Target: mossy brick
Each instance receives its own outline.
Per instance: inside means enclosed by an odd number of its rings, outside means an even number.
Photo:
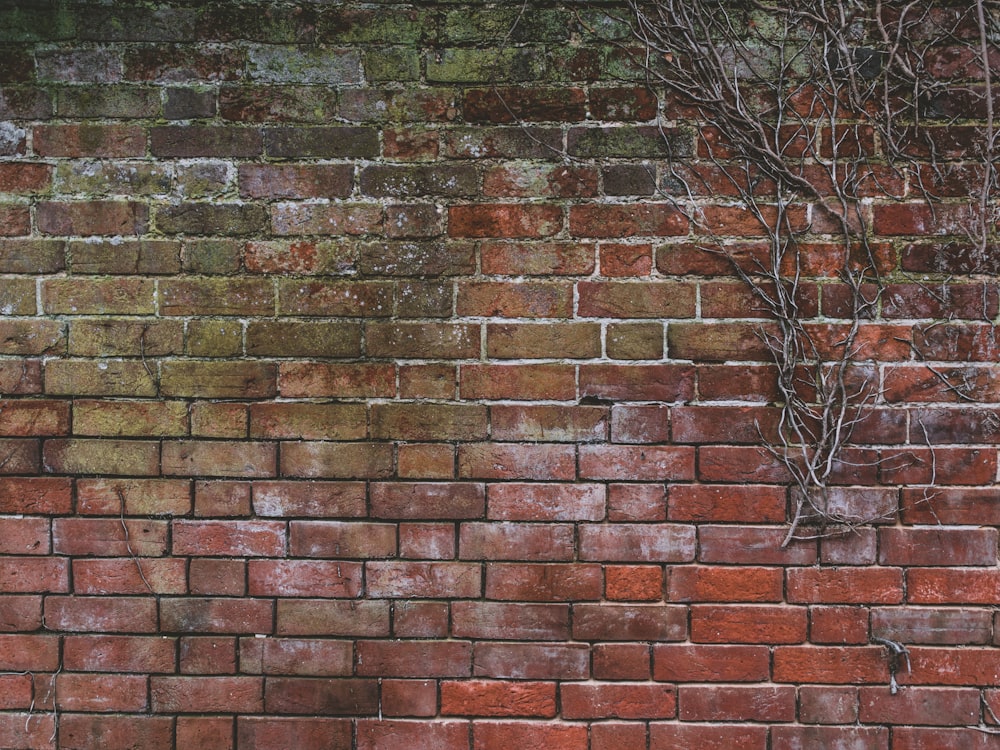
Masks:
[[[274,274],[317,275],[335,276],[354,274],[358,264],[358,247],[353,241],[330,240],[315,241],[310,239],[297,241],[250,241],[243,247],[243,263],[246,270],[252,273]]]
[[[194,39],[198,23],[198,10],[193,7],[171,7],[167,5],[131,6],[122,4],[109,6],[86,6],[86,12],[77,16],[77,34],[80,39],[107,42],[143,42],[186,41]]]
[[[393,312],[393,286],[390,282],[374,281],[316,281],[289,279],[280,279],[278,283],[279,314],[289,316],[354,317],[390,317]]]
[[[5,84],[16,83],[25,83],[33,80],[35,67],[31,44],[0,44],[0,82]]]
[[[174,189],[176,193],[186,199],[195,200],[205,198],[221,197],[225,194],[231,192],[235,185],[236,173],[231,164],[221,161],[210,161],[201,160],[194,162],[178,164],[174,171]]]
[[[73,404],[73,435],[111,437],[178,437],[188,434],[188,406],[186,402],[176,401],[150,401],[98,400],[76,399]]]
[[[182,321],[153,319],[146,320],[102,318],[77,318],[69,322],[69,355],[80,357],[111,357],[116,356],[145,357],[158,357],[183,354],[184,330]],[[148,363],[152,370],[154,363]]]
[[[441,236],[444,232],[444,212],[440,206],[429,204],[408,203],[390,205],[386,207],[385,218],[385,235],[391,239],[421,239]]]
[[[72,274],[87,275],[111,274],[116,275],[166,275],[178,273],[181,269],[181,243],[171,240],[116,240],[99,240],[69,241],[67,251],[69,269]]]
[[[580,359],[599,358],[601,354],[601,325],[597,323],[558,323],[548,322],[543,324],[527,323],[487,324],[486,350],[489,358],[506,359],[538,359],[557,358]]]
[[[394,468],[393,448],[390,444],[361,442],[330,442],[298,441],[283,443],[280,462],[281,476],[288,477],[346,479],[371,479],[386,478],[392,475]]]
[[[8,203],[0,203],[0,236],[27,236],[31,231],[30,210],[28,204]]]
[[[205,84],[242,78],[245,65],[245,52],[242,48],[225,45],[204,46],[185,44],[144,44],[125,46],[123,53],[125,76],[128,80],[161,83],[182,83]]]
[[[18,399],[16,400],[0,400],[0,435],[7,437],[27,437],[68,435],[70,422],[69,403],[61,400]]]
[[[356,203],[344,204],[284,202],[269,205],[272,229],[275,235],[284,236],[316,235],[323,236],[357,236],[380,234],[383,226],[383,209],[382,205]]]
[[[226,83],[221,86],[218,93],[218,112],[221,119],[237,122],[256,122],[271,123],[292,122],[321,124],[333,120],[336,115],[339,96],[338,90],[323,86],[282,84],[271,85],[267,84],[248,85]]]
[[[104,118],[125,119],[154,118],[159,115],[161,107],[160,92],[156,88],[119,84],[113,85],[70,86],[59,88],[56,92],[56,106],[61,117],[91,119]]]
[[[250,45],[247,54],[247,73],[252,80],[279,83],[297,83],[331,85],[359,84],[363,82],[360,51],[356,49],[323,47],[285,46],[272,44]]]
[[[0,278],[0,315],[7,316],[31,316],[37,313],[36,298],[36,285],[33,279],[23,278]]]
[[[346,198],[352,193],[354,180],[354,166],[349,164],[298,165],[292,164],[244,164],[239,166],[238,177],[240,195],[245,198],[285,198],[289,199],[320,198]]]
[[[248,409],[246,404],[227,402],[213,402],[199,401],[191,404],[190,414],[191,426],[191,435],[195,437],[240,439],[248,436]]]
[[[64,194],[84,194],[89,197],[119,195],[140,196],[165,195],[172,190],[172,174],[165,165],[136,161],[109,161],[87,160],[85,161],[61,162],[56,167],[54,186],[57,192]]]
[[[478,44],[494,42],[500,38],[512,43],[541,42],[557,43],[567,41],[574,26],[572,13],[567,9],[544,9],[515,6],[493,5],[481,8],[468,7],[446,11],[441,28],[441,44]]]
[[[21,120],[44,119],[50,118],[54,112],[54,98],[52,93],[48,90],[30,86],[10,86],[4,88],[4,97],[0,99],[0,120]]]
[[[26,162],[6,162],[0,164],[0,193],[23,194],[34,194],[43,193],[51,189],[52,179],[52,169],[49,165]]]
[[[198,39],[209,41],[232,41],[243,40],[276,44],[308,44],[314,40],[317,20],[315,9],[308,5],[291,6],[287,7],[273,3],[220,3],[207,6],[201,10],[197,29]]]
[[[469,83],[487,84],[494,81],[511,82],[542,80],[546,73],[546,57],[541,49],[519,47],[521,48],[491,49],[447,48],[428,53],[425,60],[427,81],[433,83]]]
[[[359,269],[366,276],[412,277],[432,277],[463,275],[475,273],[475,246],[470,242],[373,242],[360,245]]]
[[[12,122],[0,121],[0,156],[8,157],[25,155],[27,151],[27,131],[21,127]],[[5,117],[8,115],[0,115]]]
[[[42,459],[45,473],[117,476],[157,476],[160,470],[160,445],[158,441],[135,440],[116,440],[81,438],[57,439],[44,441]]]
[[[251,356],[272,357],[349,358],[355,358],[361,355],[361,323],[347,322],[279,321],[252,321],[248,324],[246,336],[247,354]]]
[[[111,46],[86,48],[68,48],[44,49],[36,51],[36,77],[41,81],[50,81],[84,83],[108,83],[120,80],[122,76],[122,64],[120,51]]]
[[[257,204],[250,204],[195,202],[187,202],[175,205],[157,207],[155,219],[157,229],[166,234],[242,236],[258,234],[267,230],[269,226],[267,208]]]
[[[694,140],[688,132],[675,129],[666,129],[655,126],[639,126],[623,125],[615,127],[575,127],[570,129],[567,142],[568,153],[573,156],[589,158],[667,158],[682,158],[692,155]]]
[[[341,93],[339,108],[340,117],[349,122],[399,123],[403,122],[422,123],[447,122],[455,119],[457,115],[456,94],[450,89],[432,87],[427,88],[403,90],[389,89],[356,89],[346,90]]]
[[[363,46],[391,44],[412,47],[436,39],[437,18],[434,10],[409,7],[395,7],[391,4],[376,8],[364,8],[345,6],[334,6],[323,8],[316,21],[316,42],[324,44],[346,44]]]
[[[448,318],[454,313],[454,283],[442,281],[404,281],[396,284],[394,290],[394,307],[395,315],[400,318]]]
[[[468,441],[485,439],[488,432],[488,414],[486,406],[477,404],[443,404],[396,403],[373,405],[371,419],[372,436],[377,439],[435,441]]]
[[[263,141],[260,129],[253,127],[197,125],[170,125],[153,127],[149,130],[151,154],[157,157],[172,158],[222,157],[239,158],[252,158],[260,155],[262,151]]]
[[[472,324],[388,322],[384,323],[368,323],[366,327],[366,348],[368,356],[394,358],[420,358],[463,359],[478,358],[480,351],[480,326]]]
[[[217,91],[213,88],[201,88],[178,86],[174,86],[164,89],[163,115],[166,120],[185,120],[207,118],[213,117],[217,110]],[[242,121],[246,118],[235,118]]]
[[[297,403],[259,403],[250,405],[250,436],[254,438],[308,440],[360,440],[368,437],[367,412],[365,404]]]
[[[570,318],[573,313],[573,286],[567,282],[552,282],[529,280],[515,282],[479,281],[463,282],[459,284],[456,306],[458,316],[520,318]]]
[[[76,277],[72,278],[43,280],[41,286],[41,299],[44,312],[48,314],[65,315],[94,315],[98,314],[123,315],[148,315],[155,312],[155,282],[151,279],[139,278]]]
[[[32,143],[35,154],[45,157],[98,158],[117,158],[140,157],[145,155],[147,141],[144,129],[137,125],[84,123],[73,124],[38,125],[33,128],[33,139]]]
[[[497,127],[453,127],[442,132],[442,154],[448,158],[497,159],[541,159],[560,160],[564,152],[562,131],[557,128],[532,126],[516,127],[501,126]]]
[[[82,515],[111,515],[146,516],[185,515],[191,510],[191,489],[190,482],[183,480],[157,479],[114,479],[93,478],[77,480],[77,512]]]
[[[450,197],[474,196],[478,188],[478,178],[476,170],[472,166],[460,165],[373,165],[362,169],[360,177],[360,186],[362,194],[377,197],[407,197],[424,195]]]
[[[612,87],[594,87],[589,90],[589,110],[593,119],[604,121],[622,121],[628,123],[651,120],[657,115],[657,96],[646,86],[614,86]]]
[[[277,365],[273,363],[250,361],[172,360],[161,363],[161,392],[165,397],[194,398],[237,398],[248,399],[271,398],[277,394]]]
[[[189,321],[187,325],[187,354],[197,357],[233,357],[242,355],[244,351],[244,325],[242,321],[229,318],[198,318]]]
[[[664,356],[665,327],[660,323],[614,323],[607,326],[605,345],[608,357],[612,359],[625,360],[660,359]]]
[[[77,28],[78,14],[60,2],[21,3],[15,2],[5,2],[0,8],[0,16],[3,22],[0,26],[0,42],[14,42],[21,43],[65,40],[73,38]]]
[[[270,477],[275,476],[277,464],[277,447],[274,443],[212,440],[190,440],[186,441],[163,441],[163,475],[168,476]]]
[[[56,201],[40,201],[35,208],[35,215],[38,229],[42,234],[55,235],[136,235],[145,233],[148,226],[148,206],[141,203],[130,201],[97,200],[68,202]]]
[[[153,370],[140,360],[106,359],[97,360],[61,359],[47,362],[44,375],[45,393],[52,395],[83,396],[110,396],[153,397],[158,393]]]
[[[264,138],[266,153],[270,156],[278,158],[304,158],[309,157],[332,158],[358,158],[375,157],[379,153],[378,130],[370,127],[333,126],[331,127],[272,127],[264,130]]]
[[[41,468],[41,448],[40,441],[36,439],[18,438],[0,439],[0,475],[37,475]]]
[[[418,50],[409,48],[391,47],[383,47],[374,49],[363,50],[362,64],[365,80],[372,82],[388,82],[419,81],[421,68],[421,56]]]
[[[462,105],[462,111],[465,119],[471,122],[498,123],[523,122],[577,122],[585,120],[587,115],[585,90],[578,87],[523,87],[473,88],[465,90]]]
[[[59,321],[51,320],[0,317],[0,354],[24,355],[60,354],[66,350],[66,335],[65,324]]]
[[[7,239],[0,236],[0,273],[27,273],[31,274],[56,273],[66,268],[66,243],[61,240],[37,239]]]
[[[240,268],[240,259],[243,246],[243,242],[231,239],[195,239],[185,239],[183,244],[182,255],[182,267],[185,272],[197,274],[216,275],[228,275],[236,273]]]
[[[349,363],[336,364],[308,362],[279,362],[279,391],[282,397],[291,398],[333,397],[338,398],[392,398],[396,392],[396,367],[392,364]]]

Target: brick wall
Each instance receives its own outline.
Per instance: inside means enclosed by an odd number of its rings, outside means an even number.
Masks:
[[[902,201],[875,198],[866,205],[887,288],[877,316],[862,322],[859,354],[882,389],[837,472],[836,502],[883,513],[883,522],[839,536],[781,544],[788,523],[788,476],[762,443],[777,421],[774,365],[758,334],[762,315],[725,259],[699,249],[703,237],[655,186],[668,183],[667,150],[707,176],[701,197],[715,233],[757,253],[760,227],[732,202],[697,150],[697,124],[679,103],[666,104],[667,138],[656,125],[659,102],[618,47],[583,29],[569,5],[451,3],[53,4],[3,1],[0,15],[0,747],[26,749],[374,750],[829,748],[916,750],[1000,747],[991,727],[1000,708],[995,606],[999,602],[997,448],[1000,432],[995,244],[977,258],[947,236],[966,206],[961,178],[933,214],[909,184]],[[820,239],[808,247],[804,289],[817,330],[843,331],[833,247]],[[890,651],[872,638],[892,639],[910,650],[892,694]],[[583,10],[583,21],[603,29],[599,11]]]

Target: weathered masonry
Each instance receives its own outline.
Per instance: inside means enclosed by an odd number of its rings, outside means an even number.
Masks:
[[[882,21],[906,32],[905,46],[835,46],[847,33],[779,15],[737,16],[718,47],[735,83],[715,103],[692,99],[712,73],[674,85],[694,67],[653,10],[676,4],[417,2],[0,2],[0,747],[21,750],[509,750],[1000,749],[1000,702],[997,450],[1000,422],[994,108],[993,4],[928,2],[915,11],[886,0]],[[875,81],[892,94],[891,112],[858,106]],[[863,31],[879,24],[863,3],[844,2]],[[775,152],[755,152],[754,120]],[[786,69],[775,49],[799,49]]]

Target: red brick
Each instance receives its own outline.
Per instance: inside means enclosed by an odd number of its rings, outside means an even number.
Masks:
[[[26,162],[7,162],[0,165],[0,193],[18,193],[23,194],[44,192],[51,186],[52,176],[52,169],[49,165]]]
[[[806,747],[835,747],[839,744],[843,747],[849,747],[853,750],[884,750],[889,747],[889,732],[887,728],[875,727],[834,727],[773,727],[772,732],[772,750],[793,750]]]
[[[951,569],[916,568],[906,571],[907,601],[916,604],[955,604],[964,605],[987,604],[995,601],[1000,579],[1000,575],[996,570],[978,569]]]
[[[267,712],[275,714],[369,715],[376,713],[378,704],[378,686],[376,681],[350,678],[319,679],[296,677],[269,677],[266,682],[264,699]]]
[[[45,622],[54,629],[77,632],[136,633],[151,633],[156,631],[157,621],[156,600],[152,598],[93,596],[47,597],[44,608]]]
[[[371,513],[374,518],[405,519],[460,519],[481,517],[485,510],[485,485],[470,482],[454,483],[413,483],[409,482],[389,483],[374,482],[371,486]]]
[[[670,601],[719,602],[773,602],[782,600],[784,592],[784,579],[782,569],[745,566],[699,566],[674,567],[668,572],[667,585],[667,596]]]
[[[866,723],[911,724],[928,724],[940,726],[968,726],[977,723],[980,711],[980,692],[972,688],[933,688],[911,687],[892,696],[888,687],[863,687],[860,691],[860,720]]]
[[[289,525],[289,553],[296,557],[357,558],[368,558],[391,557],[396,553],[396,528],[394,524],[356,521],[292,521]]]
[[[600,406],[570,405],[498,404],[490,406],[490,418],[491,436],[498,441],[541,442],[599,442],[606,438],[608,433],[608,408]]]
[[[7,556],[0,561],[0,592],[6,594],[15,593],[54,592],[65,593],[69,591],[69,566],[66,558],[44,557],[39,556],[27,557]]]
[[[543,524],[539,523],[497,522],[481,523],[469,522],[461,524],[459,532],[459,555],[461,559],[504,560],[543,560],[552,561],[572,559],[575,551],[574,530],[571,524]]]
[[[940,748],[960,747],[967,750],[990,750],[996,746],[995,736],[983,732],[978,728],[961,728],[903,727],[893,727],[893,750],[932,750]]]
[[[909,644],[963,645],[987,643],[990,639],[992,623],[991,611],[980,608],[953,608],[893,607],[889,608],[876,608],[872,610],[871,627],[874,636]]]
[[[589,675],[589,648],[586,644],[514,643],[480,643],[475,644],[474,672],[475,676],[516,679],[583,679]]]
[[[590,733],[591,750],[613,750],[623,747],[645,747],[647,729],[645,724],[633,722],[608,722],[592,725]]]
[[[777,682],[847,684],[886,683],[889,673],[883,648],[870,646],[850,647],[818,646],[779,646],[774,649],[773,680]]]
[[[482,573],[479,565],[454,562],[422,562],[390,561],[386,562],[368,562],[365,566],[366,593],[373,598],[394,598],[398,599],[419,598],[453,599],[479,597],[482,587]]]
[[[847,569],[825,568],[793,569],[788,571],[788,601],[794,603],[827,603],[890,604],[901,603],[903,596],[902,571],[896,568]]]
[[[83,674],[63,673],[56,678],[56,696],[57,706],[64,711],[89,712],[139,712],[148,709],[147,680],[144,675]]]
[[[640,683],[595,683],[587,684],[572,683],[561,686],[562,717],[567,720],[616,718],[621,719],[639,719],[643,720],[672,718],[676,712],[676,702],[675,687]]]
[[[50,526],[50,520],[42,518],[0,517],[0,555],[47,555],[51,553],[51,547],[49,538]]]
[[[615,522],[654,521],[664,521],[666,516],[666,497],[665,486],[661,484],[610,484],[608,488],[608,520]]]
[[[189,572],[190,593],[197,596],[216,595],[239,595],[244,593],[246,588],[246,563],[242,560],[236,560],[209,558],[197,558],[191,560]]]
[[[573,484],[527,483],[511,482],[488,484],[488,517],[492,520],[524,521],[599,521],[605,517],[605,490],[602,485],[579,483]]]
[[[997,561],[997,529],[957,529],[937,528],[931,529],[885,528],[879,530],[879,564],[886,565],[917,566],[947,565],[952,566],[994,566]]]
[[[176,732],[176,745],[187,747],[212,747],[218,750],[233,750],[232,737],[233,731],[231,718],[199,717],[178,717]]]
[[[783,522],[786,517],[785,487],[766,485],[677,485],[669,488],[668,519],[679,521],[698,521],[768,523]]]
[[[689,225],[688,219],[673,205],[666,203],[645,203],[628,205],[606,204],[585,204],[571,207],[569,215],[569,232],[576,237],[609,238],[617,239],[635,236],[647,236],[654,237],[675,236],[687,234]]]
[[[651,648],[646,644],[618,643],[602,643],[593,645],[593,678],[604,680],[647,680],[651,678]]]
[[[978,648],[925,647],[911,646],[907,649],[910,654],[910,669],[903,669],[898,676],[901,683],[908,685],[917,685],[980,686],[994,683],[996,670],[990,658],[993,646]],[[994,706],[997,694],[994,690],[985,695],[990,704]]]
[[[148,209],[145,205],[135,202],[113,201],[68,202],[42,201],[36,206],[36,218],[39,230],[42,234],[57,235],[130,235],[143,234],[146,230],[148,222]]]
[[[571,275],[589,275],[595,269],[594,252],[593,247],[580,243],[556,242],[528,243],[483,241],[480,249],[482,272],[488,275],[562,276]]]
[[[584,604],[574,605],[572,630],[574,639],[600,641],[681,641],[687,638],[687,608],[682,606],[645,604]]]
[[[686,447],[662,446],[589,445],[580,447],[580,477],[588,479],[655,481],[689,480],[694,478],[694,450]]]
[[[858,720],[858,688],[848,687],[816,686],[802,686],[799,692],[799,708],[800,720],[805,723],[830,724],[853,724]]]
[[[439,602],[401,601],[394,604],[393,636],[399,638],[443,638],[447,636],[449,629],[449,608],[447,602]]]
[[[0,219],[3,223],[0,227],[0,237],[8,237],[25,236],[31,233],[31,223],[29,206],[9,203],[0,203]],[[52,228],[50,224],[46,223],[45,227]],[[43,213],[41,217],[47,217],[48,214]],[[43,225],[39,224],[39,228],[41,231]]]
[[[772,441],[776,436],[776,427],[779,414],[777,409],[755,406],[678,406],[671,409],[673,441],[680,443],[691,443],[744,444],[757,445],[763,436],[765,440]]]
[[[808,540],[794,540],[785,547],[781,546],[788,529],[781,527],[762,527],[706,525],[699,528],[699,561],[706,563],[750,564],[769,565],[807,565],[815,562],[817,558],[816,542]]]
[[[545,603],[516,603],[481,601],[459,601],[452,604],[453,635],[458,638],[527,640],[542,641],[563,641],[569,638],[569,606],[565,604]]]
[[[356,646],[357,674],[365,676],[394,677],[465,677],[471,674],[472,644],[465,641],[398,640],[394,641],[359,641]]]
[[[564,400],[571,400],[576,396],[575,367],[565,364],[539,364],[535,365],[462,365],[460,376],[460,394],[463,399]]]
[[[160,601],[161,617],[161,630],[165,632],[224,633],[246,633],[269,634],[273,628],[273,603],[269,600],[248,599],[204,598],[189,597],[185,598],[165,598]]]
[[[805,608],[773,605],[750,606],[740,605],[720,605],[707,604],[691,606],[691,641],[698,643],[739,644],[788,644],[803,643],[807,638],[808,616]]]
[[[396,746],[405,747],[409,750],[469,750],[469,723],[462,721],[436,720],[432,721],[374,720],[362,719],[357,722],[357,750],[379,750],[383,748]],[[345,750],[350,745],[344,745]]]
[[[601,566],[591,564],[546,564],[532,563],[512,564],[491,562],[486,564],[485,598],[512,601],[536,601],[543,602],[597,600],[601,598],[602,586]]]
[[[455,557],[457,544],[454,526],[448,523],[400,523],[399,528],[399,553],[402,558],[433,559],[450,559]]]
[[[153,676],[150,687],[153,710],[159,713],[223,713],[258,713],[264,708],[262,678],[245,676]]]
[[[656,401],[671,402],[686,401],[694,398],[694,370],[687,365],[627,365],[585,364],[580,366],[580,394],[583,399],[589,397],[617,401]],[[647,442],[661,442],[655,439]]]
[[[773,722],[791,722],[795,715],[795,690],[792,686],[716,687],[682,686],[678,688],[678,715],[681,720],[688,721],[749,720]]]
[[[161,556],[167,552],[169,525],[167,521],[146,519],[132,519],[124,521],[116,519],[78,518],[58,518],[53,521],[53,549],[58,554],[78,556],[82,555]]]
[[[661,644],[653,647],[653,680],[673,682],[752,682],[767,681],[770,675],[770,655],[766,646],[719,645],[690,645]]]
[[[109,750],[127,750],[140,747],[144,750],[170,750],[173,746],[173,719],[168,716],[76,714],[68,713],[59,717],[59,743],[68,748],[100,747]]]
[[[587,726],[582,724],[555,724],[529,721],[517,722],[481,721],[473,724],[473,750],[504,750],[505,748],[516,747],[526,750],[573,750],[587,746]]]
[[[282,557],[285,552],[286,537],[285,524],[279,521],[256,520],[240,521],[198,521],[176,520],[173,524],[173,553],[181,555],[241,556]]]
[[[489,443],[459,445],[458,462],[459,476],[463,478],[492,479],[571,480],[576,477],[576,456],[572,446],[553,444],[526,444],[522,445]]]
[[[210,517],[215,516],[230,517],[249,516],[251,509],[251,486],[250,482],[230,481],[196,481],[195,486],[195,500],[194,509],[196,517]]]
[[[608,562],[690,562],[694,560],[696,549],[696,536],[694,526],[671,524],[609,524],[584,524],[579,527],[579,554],[581,559]]]
[[[539,205],[478,204],[451,206],[448,213],[449,235],[455,237],[496,238],[539,238],[553,235],[561,229],[563,218],[562,210],[559,206]]]
[[[381,701],[384,715],[398,717],[421,717],[428,718],[437,715],[437,680],[420,680],[386,679],[382,681]],[[420,726],[429,727],[428,722],[423,722]]]
[[[248,593],[252,596],[273,596],[343,598],[354,598],[360,595],[362,588],[362,565],[358,563],[312,560],[251,560],[248,564]]]
[[[40,629],[42,622],[42,595],[27,595],[5,594],[5,608],[0,614],[0,632],[31,632]]]
[[[277,599],[277,623],[276,634],[284,636],[360,636],[368,638],[386,637],[390,631],[390,606],[388,601],[372,601],[301,599]]]
[[[768,730],[766,726],[746,724],[720,724],[714,721],[710,724],[669,723],[657,722],[650,724],[650,750],[765,750],[768,744]]]
[[[0,634],[0,668],[7,671],[26,672],[34,669],[48,671],[55,671],[59,663],[59,645],[57,636],[37,635]]]
[[[869,610],[863,607],[851,606],[815,606],[810,609],[810,642],[820,644],[864,644],[868,642],[869,630]]]
[[[74,593],[86,595],[121,594],[145,594],[151,591],[158,594],[183,594],[187,592],[187,577],[185,560],[180,559],[82,559],[74,560],[72,565]]]
[[[142,127],[122,124],[69,124],[65,125],[38,125],[33,130],[33,147],[36,154],[43,157],[106,158],[143,157],[146,150],[146,138]]]
[[[107,635],[71,635],[64,638],[63,665],[66,670],[81,672],[147,673],[172,673],[176,667],[174,639],[157,636]]]
[[[478,680],[456,682],[447,680],[441,682],[441,715],[446,716],[553,718],[556,713],[556,682],[532,682],[524,681],[514,682]]]

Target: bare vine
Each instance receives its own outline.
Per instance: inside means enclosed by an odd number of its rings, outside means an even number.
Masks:
[[[696,110],[702,123],[699,135],[702,168],[728,184],[736,202],[759,226],[767,251],[747,260],[714,231],[703,210],[709,185],[689,161],[667,167],[681,194],[671,196],[706,239],[706,249],[724,254],[776,326],[761,333],[777,367],[781,409],[778,434],[768,447],[792,475],[791,522],[784,544],[801,535],[804,523],[840,529],[874,520],[835,510],[829,494],[855,427],[880,395],[875,352],[864,351],[859,336],[864,321],[879,316],[885,266],[872,239],[871,201],[916,198],[948,226],[943,232],[970,244],[974,257],[982,259],[995,219],[998,188],[991,63],[996,61],[1000,6],[993,0],[956,3],[943,0],[805,0],[794,5],[768,0],[626,0],[630,15],[617,18],[629,28],[634,44],[626,46],[654,89]],[[802,305],[810,242],[834,247],[835,275],[820,280],[823,320],[811,316]],[[943,205],[935,187],[962,164],[974,161],[979,179],[962,202]],[[974,136],[965,148],[947,142],[950,127],[959,125]]]

